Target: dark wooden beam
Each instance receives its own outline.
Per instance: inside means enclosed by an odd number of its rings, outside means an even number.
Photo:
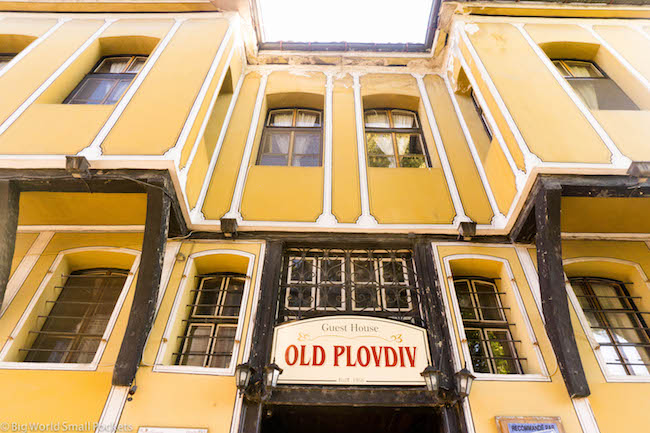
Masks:
[[[2,306],[7,284],[9,280],[11,269],[11,265],[14,253],[19,209],[19,188],[15,182],[7,180],[0,180],[0,308]]]
[[[256,374],[251,378],[251,383],[262,380],[262,369],[270,360],[276,308],[278,303],[280,276],[284,246],[284,242],[278,241],[266,242],[266,247],[263,268],[260,283],[260,293],[256,313],[252,340],[253,342],[248,362],[256,370]],[[240,427],[240,433],[260,433],[263,408],[261,402],[254,402],[244,398]]]
[[[462,409],[460,403],[443,407],[441,411],[442,419],[442,426],[441,433],[465,433],[468,431]]]
[[[134,380],[153,321],[157,302],[161,277],[165,245],[169,227],[170,205],[170,198],[162,188],[149,187],[147,195],[147,210],[141,257],[133,301],[126,330],[114,369],[112,384],[119,386],[130,386]]]
[[[562,187],[558,182],[542,182],[541,188],[535,198],[535,218],[537,231],[536,242],[540,288],[546,330],[555,353],[557,361],[568,391],[571,397],[586,397],[591,395],[581,361],[571,321],[567,297],[562,259],[561,232],[560,228]]]
[[[451,397],[456,395],[452,355],[451,338],[443,305],[442,293],[435,264],[433,258],[432,244],[428,242],[420,242],[415,244],[414,251],[418,282],[423,296],[423,308],[427,325],[427,331],[433,367],[441,371],[440,386]]]
[[[289,405],[364,407],[433,407],[440,406],[448,402],[435,396],[424,387],[411,388],[399,387],[356,387],[334,386],[293,386],[278,386],[273,392],[267,404],[272,405]]]

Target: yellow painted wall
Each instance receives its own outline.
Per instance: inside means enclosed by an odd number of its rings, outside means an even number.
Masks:
[[[15,243],[14,253],[11,264],[10,278],[16,268],[26,255],[27,252],[34,242],[39,235],[35,233],[17,233]]]

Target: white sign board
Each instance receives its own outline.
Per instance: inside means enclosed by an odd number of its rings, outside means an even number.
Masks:
[[[329,316],[291,322],[276,327],[274,331],[272,358],[283,370],[277,382],[281,384],[379,385],[425,385],[424,380],[420,374],[429,364],[429,351],[425,329],[408,324],[381,318],[358,316]]]

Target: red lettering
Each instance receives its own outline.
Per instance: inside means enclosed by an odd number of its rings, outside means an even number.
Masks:
[[[298,349],[295,345],[292,345],[288,346],[285,352],[285,362],[290,366],[294,365],[297,362],[298,358]],[[293,353],[293,359],[291,362],[290,357],[290,351],[294,352]]]
[[[397,364],[398,359],[397,358],[397,353],[392,347],[384,346],[384,350],[386,361],[386,367],[395,367]],[[389,361],[390,358],[389,353],[392,354],[392,359],[393,360]]]
[[[405,367],[404,358],[404,354],[403,352],[404,348],[403,346],[399,346],[399,351],[400,367]]]
[[[334,366],[339,366],[339,363],[338,358],[344,353],[345,349],[343,346],[334,346]]]
[[[367,347],[365,346],[360,346],[357,352],[357,360],[359,365],[363,367],[367,367],[370,362],[370,353]],[[362,352],[363,351],[365,351],[365,362],[363,361]]]
[[[413,351],[413,353],[410,352],[411,347],[405,347],[405,348],[409,361],[411,367],[415,367],[415,361],[416,347],[412,347]]]
[[[305,345],[301,345],[300,361],[300,365],[302,366],[306,366],[310,364],[310,362],[309,360],[305,360],[306,355],[305,353],[306,347]]]
[[[321,346],[316,345],[314,346],[313,347],[313,360],[312,365],[317,366],[321,366],[324,364],[325,360],[325,352],[323,347]]]
[[[377,348],[376,346],[371,346],[371,349],[373,357],[375,364],[376,368],[380,366],[381,356],[382,350],[381,352],[381,347]]]
[[[356,366],[356,363],[351,363],[351,346],[345,346],[346,348],[346,354],[347,362],[346,366],[351,367]]]

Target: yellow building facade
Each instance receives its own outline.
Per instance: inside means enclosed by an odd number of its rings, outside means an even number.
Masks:
[[[521,431],[608,433],[647,430],[650,395],[650,221],[650,181],[650,8],[646,5],[444,2],[435,10],[435,37],[424,51],[263,47],[254,35],[259,19],[246,1],[62,1],[0,2],[0,296],[0,430],[5,431],[137,431],[141,433],[352,431],[506,433]],[[294,324],[306,327],[286,350],[282,344]],[[457,383],[461,369],[475,377],[469,393]],[[438,387],[428,387],[419,361],[436,373]],[[268,375],[278,363],[282,370],[275,384]]]

